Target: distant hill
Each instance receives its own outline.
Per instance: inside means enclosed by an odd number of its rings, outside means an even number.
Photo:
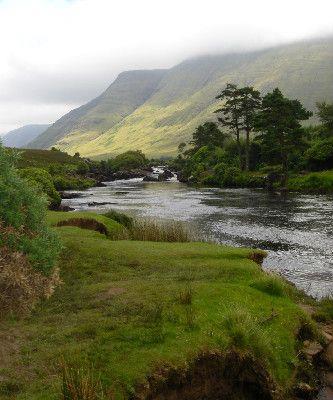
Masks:
[[[30,142],[36,138],[48,128],[50,127],[50,124],[34,124],[30,125],[26,125],[19,128],[11,131],[6,134],[0,138],[5,147],[10,147],[23,148]]]
[[[31,146],[46,148],[54,145],[71,153],[78,152],[83,155],[101,157],[118,153],[131,149],[140,149],[150,156],[167,156],[175,154],[178,144],[189,139],[196,126],[204,121],[217,119],[213,112],[217,106],[215,97],[228,81],[244,85],[252,85],[264,93],[278,86],[288,97],[299,99],[307,108],[314,110],[316,101],[333,101],[333,38],[291,44],[249,53],[205,56],[185,61],[168,70],[140,71],[131,71],[120,74],[113,84],[100,96],[89,103],[65,115],[31,143]]]

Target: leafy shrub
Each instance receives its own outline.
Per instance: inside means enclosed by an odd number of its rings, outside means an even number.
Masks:
[[[87,189],[95,185],[95,180],[90,178],[84,178],[72,176],[61,175],[53,176],[53,180],[55,188],[60,191],[67,190],[82,190]]]
[[[108,160],[111,162],[113,169],[117,171],[123,169],[133,169],[142,167],[146,165],[147,165],[148,161],[143,153],[139,150],[135,151],[128,151],[124,153],[118,155],[112,160]]]
[[[19,170],[20,176],[37,185],[48,197],[49,201],[49,205],[51,209],[56,209],[61,203],[61,198],[59,194],[55,188],[51,175],[45,169],[33,167],[30,167]]]
[[[267,276],[253,282],[250,286],[258,290],[273,296],[281,297],[285,295],[286,290],[286,286],[283,281],[279,278],[275,276]]]
[[[89,172],[89,168],[88,164],[82,161],[77,165],[77,173],[81,175],[84,175]]]
[[[131,228],[133,225],[133,218],[132,218],[125,214],[114,210],[109,210],[108,212],[103,215],[106,217],[112,219],[127,228]]]
[[[329,138],[323,139],[314,142],[310,148],[305,152],[304,156],[306,164],[311,170],[319,170],[333,168],[333,137]]]
[[[231,168],[227,168],[224,173],[222,179],[221,184],[226,187],[233,187],[237,186],[237,179],[241,173],[240,169],[236,167],[229,167]]]
[[[27,181],[20,177],[14,166],[15,155],[7,151],[0,145],[0,247],[5,246],[14,252],[18,251],[26,255],[33,268],[45,274],[50,274],[55,265],[60,250],[60,246],[58,238],[54,232],[48,227],[45,221],[47,200]]]
[[[304,191],[308,192],[321,193],[328,193],[333,192],[333,171],[323,171],[321,172],[315,172],[302,176],[294,177],[289,180],[288,187],[291,190]]]

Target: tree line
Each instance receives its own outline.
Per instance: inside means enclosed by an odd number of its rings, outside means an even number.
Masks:
[[[303,122],[309,119],[313,113],[305,108],[299,100],[288,99],[278,87],[263,96],[259,91],[250,86],[241,87],[229,82],[216,98],[222,104],[214,111],[217,115],[217,122],[207,122],[199,126],[195,131],[189,144],[183,143],[179,144],[179,154],[175,162],[175,166],[182,170],[183,174],[200,181],[200,177],[207,181],[213,176],[208,174],[209,170],[215,175],[217,165],[221,163],[220,170],[226,169],[228,165],[239,170],[245,174],[251,171],[270,170],[275,170],[281,187],[287,187],[290,170],[297,171],[304,169],[318,169],[333,168],[333,104],[317,103],[317,116],[321,124],[316,126],[304,127]]]

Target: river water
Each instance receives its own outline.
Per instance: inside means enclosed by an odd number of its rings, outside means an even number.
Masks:
[[[239,189],[193,188],[176,181],[164,182],[144,182],[140,179],[110,182],[106,187],[92,188],[81,193],[81,197],[73,199],[63,200],[63,204],[73,207],[77,210],[86,210],[103,212],[111,208],[138,216],[186,221],[199,233],[221,243],[232,245],[260,248],[268,251],[268,256],[265,260],[264,267],[278,272],[311,295],[318,297],[333,295],[333,196],[317,195],[289,194],[285,197],[262,190]]]

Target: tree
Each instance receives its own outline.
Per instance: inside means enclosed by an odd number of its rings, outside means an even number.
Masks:
[[[257,114],[255,120],[255,127],[260,133],[260,138],[264,146],[274,152],[282,167],[282,173],[281,186],[285,188],[287,185],[290,153],[299,146],[304,135],[304,130],[301,125],[300,121],[307,120],[312,114],[310,111],[306,110],[298,100],[291,100],[283,96],[280,90],[277,88],[272,92],[267,94],[262,100],[262,108]]]
[[[240,105],[239,110],[242,120],[243,129],[244,129],[246,137],[245,138],[245,170],[248,171],[250,166],[250,134],[254,129],[255,117],[256,113],[261,107],[261,97],[260,92],[256,90],[252,87],[243,87],[238,90],[238,97]]]
[[[325,130],[330,134],[333,135],[333,104],[329,104],[325,102],[320,102],[316,104],[317,108],[317,115],[324,126]]]
[[[196,150],[204,146],[211,146],[222,147],[224,143],[226,135],[218,129],[217,124],[213,122],[207,122],[202,125],[198,126],[196,130],[193,134],[193,138],[190,143],[194,145],[195,149]]]
[[[228,83],[225,88],[216,98],[217,99],[225,100],[224,106],[214,111],[216,113],[221,113],[224,115],[218,119],[222,126],[226,127],[236,136],[237,148],[239,159],[241,162],[241,149],[240,138],[241,124],[240,105],[238,99],[238,92],[237,85]]]
[[[226,127],[233,131],[236,136],[238,152],[241,161],[241,153],[240,134],[243,129],[245,132],[245,168],[248,172],[250,164],[250,135],[254,128],[254,119],[256,112],[261,108],[261,99],[260,92],[249,86],[245,87],[239,88],[234,84],[229,83],[223,91],[215,98],[219,99],[226,100],[223,107],[215,111],[215,113],[222,113],[223,117],[218,118],[219,122]]]

